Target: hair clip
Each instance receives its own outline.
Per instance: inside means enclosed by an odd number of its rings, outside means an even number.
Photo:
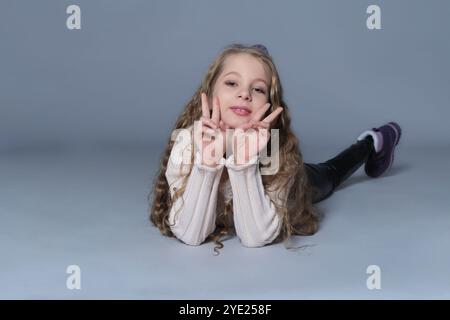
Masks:
[[[252,45],[251,48],[254,48],[261,51],[262,52],[267,55],[269,55],[268,49],[263,45],[261,44],[254,44],[256,45]]]

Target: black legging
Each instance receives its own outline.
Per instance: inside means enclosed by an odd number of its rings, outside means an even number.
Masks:
[[[372,137],[368,136],[366,139],[356,142],[333,158],[323,163],[315,164],[305,163],[305,168],[310,185],[315,191],[313,197],[313,203],[316,203],[329,197],[339,185],[354,173],[361,165],[365,163],[370,154],[374,150]]]

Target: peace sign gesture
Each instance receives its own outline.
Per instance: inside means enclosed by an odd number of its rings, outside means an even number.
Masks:
[[[195,121],[194,136],[194,140],[197,147],[201,150],[202,164],[213,167],[217,165],[222,157],[226,150],[225,131],[226,129],[223,123],[220,119],[220,107],[218,97],[213,98],[213,108],[211,116],[207,97],[205,93],[201,93],[202,116],[199,121]]]
[[[278,107],[265,118],[261,122],[261,119],[270,107],[270,103],[266,103],[262,108],[259,108],[251,118],[249,122],[237,127],[233,135],[233,152],[235,164],[246,164],[253,157],[261,152],[267,144],[270,137],[270,133],[269,130],[272,123],[281,113],[284,109],[282,107]],[[247,143],[247,138],[249,142]]]

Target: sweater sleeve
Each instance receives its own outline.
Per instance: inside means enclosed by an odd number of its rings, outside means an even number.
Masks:
[[[169,221],[173,234],[180,240],[189,245],[200,245],[215,228],[216,211],[218,187],[221,175],[223,170],[225,159],[215,167],[211,167],[201,164],[201,157],[199,152],[196,152],[193,166],[187,181],[186,187],[182,196],[178,197],[172,205],[169,215]],[[189,135],[184,135],[183,141],[177,141],[172,149],[169,159],[165,176],[169,184],[171,197],[173,198],[175,193],[182,185],[183,171],[186,176],[190,164],[179,160],[190,159],[192,145],[190,144]]]
[[[258,164],[259,163],[258,156],[254,156],[247,164],[241,165],[234,164],[232,154],[225,162],[228,172],[233,194],[233,215],[236,232],[243,245],[249,247],[261,247],[274,241],[279,234],[282,226],[281,220],[276,211],[276,208],[269,195],[265,190]]]

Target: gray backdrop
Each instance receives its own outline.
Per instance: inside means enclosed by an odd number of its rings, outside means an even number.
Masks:
[[[443,253],[448,251],[449,203],[448,190],[450,78],[449,1],[347,1],[255,1],[158,0],[142,1],[23,1],[1,0],[0,9],[0,253],[3,258],[0,267],[0,298],[369,298],[450,297],[449,258]],[[235,239],[227,241],[222,257],[212,257],[210,245],[193,248],[163,237],[148,224],[145,200],[162,151],[174,121],[199,84],[209,64],[222,48],[233,42],[266,44],[277,64],[296,133],[300,138],[306,161],[324,161],[354,141],[361,132],[394,119],[404,128],[392,175],[376,180],[366,178],[361,170],[338,194],[318,206],[330,214],[319,233],[298,241],[315,243],[309,254],[290,254],[280,245],[257,249],[245,249]],[[384,289],[376,292],[365,288],[368,264],[379,264],[386,273]],[[67,290],[65,267],[71,264],[79,264],[84,274],[83,290]],[[66,7],[77,3],[81,8],[81,30],[66,29]],[[371,3],[381,6],[381,31],[366,28],[367,8]],[[232,269],[237,258],[247,267]],[[185,265],[191,263],[190,276],[185,276]]]
[[[399,120],[407,133],[404,144],[448,143],[448,127],[445,119],[449,117],[450,51],[448,17],[450,6],[449,1],[376,1],[382,10],[382,30],[369,30],[366,26],[366,9],[372,1],[212,1],[97,1],[1,1],[1,100],[0,147],[4,150],[14,146],[35,146],[41,143],[62,146],[89,143],[126,143],[161,144],[177,116],[200,82],[208,65],[224,46],[232,42],[263,43],[268,47],[278,66],[293,119],[293,125],[305,144],[320,145],[342,143],[369,126],[375,126],[392,119]],[[65,8],[70,4],[80,4],[82,12],[82,30],[67,30]]]

